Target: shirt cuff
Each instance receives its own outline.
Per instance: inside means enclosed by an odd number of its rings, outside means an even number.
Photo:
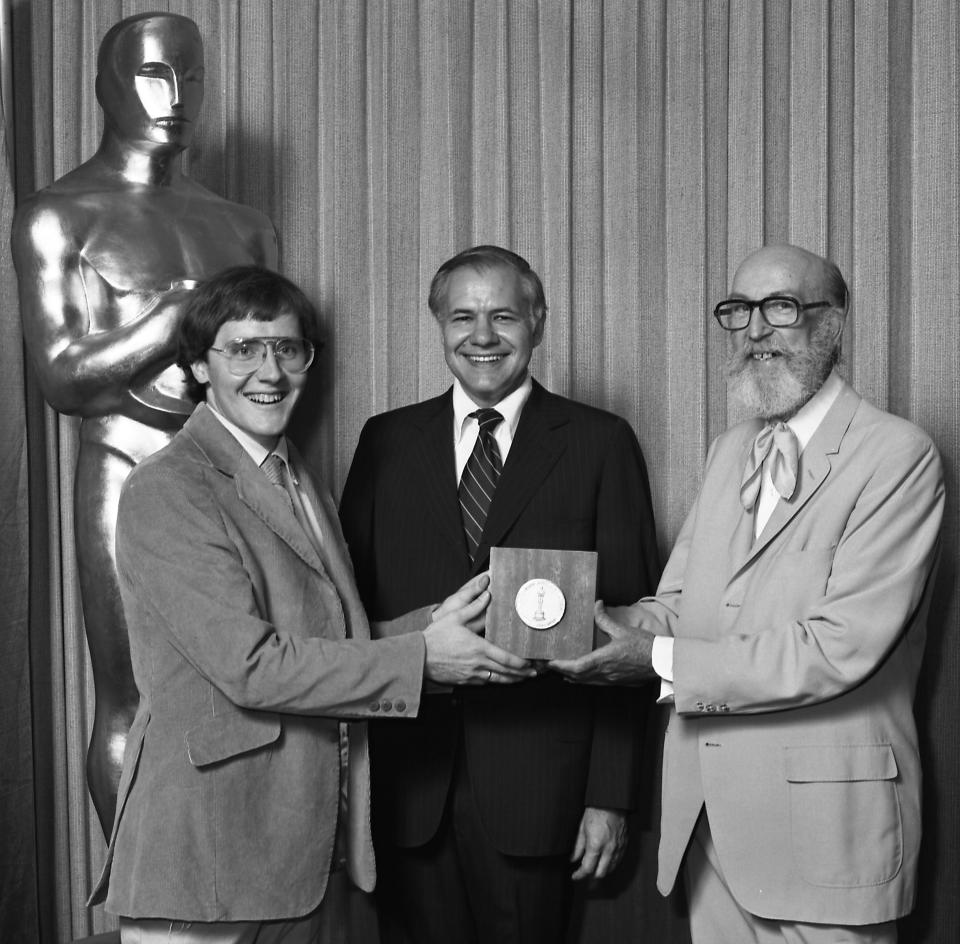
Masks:
[[[653,669],[661,679],[660,695],[657,700],[657,704],[673,703],[674,699],[673,674],[673,638],[668,636],[658,636],[653,640],[651,658]]]

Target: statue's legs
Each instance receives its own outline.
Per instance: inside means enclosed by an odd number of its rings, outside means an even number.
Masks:
[[[99,418],[82,423],[74,496],[74,509],[78,566],[85,631],[91,659],[95,690],[95,713],[86,767],[88,785],[103,832],[109,838],[112,826],[127,734],[140,700],[132,672],[128,635],[122,607],[116,564],[116,526],[119,497],[124,482],[137,461],[164,444],[171,436],[121,418],[111,424],[110,418]]]

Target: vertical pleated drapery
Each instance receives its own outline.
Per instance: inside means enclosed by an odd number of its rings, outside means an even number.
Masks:
[[[955,884],[960,867],[960,610],[957,591],[960,364],[959,10],[953,0],[120,0],[10,0],[13,44],[2,52],[11,73],[16,136],[0,205],[5,230],[13,197],[46,185],[94,153],[102,126],[94,92],[96,46],[111,23],[151,8],[183,13],[197,21],[206,42],[206,102],[186,167],[205,186],[267,212],[280,232],[283,270],[319,302],[326,342],[294,435],[338,493],[363,421],[376,412],[436,394],[449,382],[436,332],[424,300],[438,263],[459,249],[478,242],[498,242],[524,254],[543,277],[551,313],[532,370],[550,388],[625,415],[637,431],[650,467],[661,547],[666,554],[695,493],[708,443],[737,416],[725,398],[722,339],[708,315],[741,257],[763,242],[792,241],[834,258],[850,280],[854,307],[844,342],[845,374],[865,397],[927,428],[946,460],[948,499],[941,564],[917,706],[925,772],[925,826],[918,910],[902,924],[902,940],[947,944],[960,924]],[[83,762],[92,716],[92,687],[77,594],[71,511],[77,421],[43,408],[23,357],[6,246],[2,256],[3,396],[0,400],[2,525],[0,763],[0,939],[60,941],[114,926],[112,919],[83,905],[105,847],[85,789]],[[589,896],[577,940],[685,942],[680,907],[656,901],[654,832],[647,832],[618,882]]]

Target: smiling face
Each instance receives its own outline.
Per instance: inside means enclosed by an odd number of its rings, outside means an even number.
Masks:
[[[203,99],[204,63],[202,41],[195,24],[187,18],[178,16],[156,16],[135,19],[115,34],[108,34],[104,41],[97,82],[98,99],[103,108],[107,125],[127,143],[149,150],[161,147],[181,150],[188,147]]]
[[[541,342],[543,331],[543,318],[533,314],[523,292],[520,276],[507,266],[495,266],[481,271],[465,266],[451,272],[447,284],[445,302],[437,315],[447,364],[473,402],[482,407],[492,407],[519,387],[525,379],[533,349]]]
[[[731,391],[752,413],[765,419],[786,419],[793,415],[820,389],[833,367],[844,320],[843,313],[832,296],[824,260],[799,248],[790,246],[772,246],[756,251],[742,263],[734,277],[730,297],[758,301],[770,295],[788,295],[805,304],[828,300],[835,303],[833,307],[802,311],[796,323],[788,327],[770,327],[756,307],[746,328],[727,333],[729,347],[727,367]]]
[[[286,428],[307,381],[307,373],[286,373],[279,365],[269,346],[264,363],[254,372],[241,377],[231,374],[226,357],[215,350],[207,350],[205,359],[194,362],[191,369],[198,382],[206,385],[206,403],[268,450],[272,449]],[[254,338],[302,337],[298,319],[293,314],[283,314],[270,321],[248,319],[228,321],[221,325],[211,347],[223,349],[225,343],[233,339]]]

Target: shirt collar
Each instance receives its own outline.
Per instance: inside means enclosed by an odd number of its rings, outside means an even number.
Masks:
[[[532,391],[532,379],[528,373],[520,386],[493,407],[503,416],[503,423],[509,429],[511,440],[515,433],[521,412]],[[458,378],[454,378],[453,391],[454,429],[455,443],[459,443],[463,435],[465,426],[469,419],[469,414],[480,408],[467,394]]]
[[[811,439],[841,391],[843,387],[843,380],[836,371],[832,371],[817,393],[786,423],[796,435],[801,452]]]
[[[255,463],[259,467],[270,453],[275,453],[280,456],[289,467],[289,457],[286,436],[281,436],[273,450],[268,450],[242,429],[229,420],[214,407],[207,402],[208,408],[212,414],[239,443]]]

